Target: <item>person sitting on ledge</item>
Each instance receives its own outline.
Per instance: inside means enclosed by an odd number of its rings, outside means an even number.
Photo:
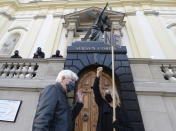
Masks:
[[[21,58],[23,57],[19,56],[19,52],[20,51],[16,50],[14,51],[14,55],[11,56],[11,58]]]
[[[60,51],[58,50],[56,50],[56,54],[51,56],[51,58],[64,58],[62,57],[64,56],[60,55]]]
[[[41,47],[38,47],[36,53],[35,52],[33,58],[45,58],[45,53],[43,52],[42,51]]]

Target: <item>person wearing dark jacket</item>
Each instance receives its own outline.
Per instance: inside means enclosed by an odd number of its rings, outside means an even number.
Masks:
[[[120,103],[119,98],[117,92],[115,93],[116,103],[116,121],[113,122],[113,107],[112,90],[110,89],[106,90],[104,94],[104,99],[102,96],[100,92],[99,85],[100,77],[103,69],[102,67],[98,67],[97,70],[97,75],[94,82],[93,89],[94,94],[95,98],[95,102],[96,102],[98,106],[98,110],[99,114],[98,115],[98,119],[96,131],[113,131],[113,129],[114,127],[116,131],[133,131],[133,130],[130,126],[128,120],[127,114],[126,113],[124,108],[120,106]]]
[[[42,51],[41,47],[38,47],[36,52],[34,54],[33,58],[45,58],[45,53],[43,52]]]
[[[56,78],[56,83],[52,85],[50,85],[43,89],[40,93],[38,104],[36,112],[33,123],[32,131],[73,131],[73,124],[76,117],[79,113],[82,107],[83,107],[82,100],[82,93],[78,90],[77,97],[77,101],[72,110],[70,107],[67,98],[66,93],[72,91],[75,87],[75,82],[78,78],[76,74],[73,72],[69,70],[62,70],[58,75],[57,80]]]
[[[60,55],[60,51],[58,50],[56,50],[56,54],[51,56],[51,58],[62,58],[64,57]]]
[[[10,57],[13,58],[22,58],[19,54],[19,52],[20,51],[16,50],[14,51],[14,55]]]

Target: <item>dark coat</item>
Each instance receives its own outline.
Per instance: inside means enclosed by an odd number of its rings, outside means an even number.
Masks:
[[[22,58],[22,57],[18,55],[15,55],[11,56],[11,58]]]
[[[100,92],[99,87],[99,79],[100,78],[96,77],[94,82],[93,89],[95,97],[95,100],[98,106],[98,111],[99,113],[98,118],[97,127],[96,131],[113,131],[113,127],[114,129],[115,127],[116,131],[133,131],[129,124],[126,112],[125,111],[122,107],[117,106],[116,109],[116,120],[113,124],[113,109],[108,103],[108,102],[103,99]]]
[[[51,58],[63,58],[63,56],[59,55],[52,55]]]
[[[77,103],[72,111],[71,108],[69,106],[67,98],[66,93],[60,84],[61,83],[57,83],[53,85],[50,85],[41,91],[39,98],[38,104],[35,116],[33,123],[33,126],[32,131],[72,131],[73,129],[73,122],[76,117],[79,113],[83,105],[81,103]]]
[[[34,54],[33,58],[45,58],[45,53],[43,52],[38,52],[34,53]]]

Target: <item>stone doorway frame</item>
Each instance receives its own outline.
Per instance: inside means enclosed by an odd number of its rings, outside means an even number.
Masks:
[[[136,93],[135,88],[133,82],[133,78],[129,62],[126,54],[127,52],[126,48],[127,47],[123,46],[121,48],[117,46],[114,51],[114,55],[115,78],[116,84],[118,84],[118,92],[122,105],[127,111],[128,116],[130,124],[131,124],[134,129],[134,131],[145,131],[141,113]],[[67,57],[64,65],[64,69],[69,69],[78,74],[79,76],[86,68],[93,67],[102,66],[108,69],[109,70],[113,69],[111,67],[112,62],[111,61],[111,46],[106,44],[103,43],[105,42],[85,42],[77,41],[72,44],[72,46],[69,46],[67,50]],[[101,48],[105,48],[101,50],[96,50]]]

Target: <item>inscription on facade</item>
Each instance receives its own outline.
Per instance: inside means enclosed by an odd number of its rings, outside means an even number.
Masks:
[[[76,50],[95,50],[104,51],[105,50],[110,51],[111,49],[111,47],[107,46],[104,46],[100,47],[76,47]],[[117,47],[114,47],[114,49],[117,49]]]

